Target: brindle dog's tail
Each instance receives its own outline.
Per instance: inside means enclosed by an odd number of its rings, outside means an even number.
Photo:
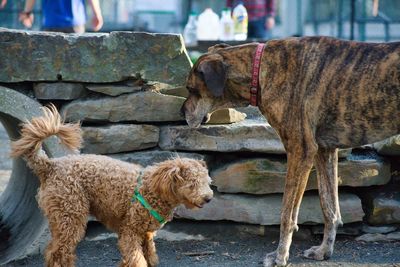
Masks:
[[[28,164],[35,172],[47,167],[49,163],[49,159],[45,153],[39,153],[42,146],[43,141],[47,138],[53,135],[58,136],[62,144],[69,149],[75,151],[81,147],[82,139],[81,129],[79,123],[71,124],[72,123],[65,124],[62,119],[55,106],[51,105],[43,108],[44,115],[40,117],[36,117],[29,121],[23,123],[21,130],[21,138],[18,140],[11,143],[11,157],[17,157],[24,156],[28,163]]]

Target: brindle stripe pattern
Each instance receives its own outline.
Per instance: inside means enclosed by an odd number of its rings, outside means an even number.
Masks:
[[[321,245],[309,249],[304,252],[305,257],[320,260],[329,258],[332,253],[337,227],[341,222],[338,198],[337,155],[337,148],[352,147],[377,141],[400,132],[400,43],[372,44],[345,41],[327,37],[306,37],[267,41],[262,59],[260,77],[259,109],[279,134],[287,152],[288,164],[281,218],[281,232],[278,249],[265,257],[264,267],[283,266],[287,263],[292,235],[297,226],[297,217],[301,201],[311,168],[314,163],[318,173],[318,185],[325,222],[324,236]],[[207,54],[201,57],[191,71],[187,83],[190,93],[182,109],[189,125],[195,127],[199,125],[207,113],[220,108],[245,106],[249,105],[252,61],[257,44],[253,43],[234,47],[212,47]],[[204,80],[226,78],[223,95],[216,97],[212,88],[208,88]],[[223,65],[225,72],[221,77],[217,71],[209,71],[207,79],[198,74],[202,64],[210,68]]]
[[[400,132],[400,43],[372,44],[343,41],[326,37],[311,37],[298,39],[276,40],[268,42],[264,57],[265,66],[262,68],[265,87],[262,100],[267,106],[272,102],[278,101],[286,107],[279,109],[280,114],[274,114],[276,110],[267,109],[267,115],[272,114],[273,120],[278,127],[287,127],[293,124],[293,120],[297,120],[298,112],[302,113],[306,110],[311,123],[315,129],[317,143],[321,146],[328,148],[356,146],[373,142]]]

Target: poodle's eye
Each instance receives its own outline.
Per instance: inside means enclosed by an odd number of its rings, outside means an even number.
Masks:
[[[190,189],[195,189],[196,185],[195,187],[195,184],[192,184],[190,185],[189,186]]]

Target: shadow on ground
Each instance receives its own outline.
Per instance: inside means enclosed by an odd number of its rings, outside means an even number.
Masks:
[[[277,246],[279,227],[268,227],[265,231],[261,227],[238,224],[227,222],[200,222],[176,221],[167,225],[159,234],[156,244],[160,260],[160,267],[184,266],[197,267],[237,267],[262,266],[262,260],[265,253],[273,251]],[[353,237],[338,236],[333,257],[329,261],[318,262],[305,259],[301,257],[302,251],[321,242],[321,237],[313,236],[307,228],[303,227],[295,237],[291,249],[290,266],[344,266],[381,266],[400,267],[400,242],[377,242],[367,243],[354,241]],[[85,240],[80,243],[77,249],[77,266],[84,267],[117,266],[120,258],[115,235],[111,235],[96,223],[90,223]],[[9,267],[23,266],[36,267],[43,266],[43,255],[36,255],[5,265]]]

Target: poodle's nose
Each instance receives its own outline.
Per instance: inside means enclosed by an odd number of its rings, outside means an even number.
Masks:
[[[204,199],[205,203],[209,203],[212,199],[212,197],[208,196],[207,195]]]

